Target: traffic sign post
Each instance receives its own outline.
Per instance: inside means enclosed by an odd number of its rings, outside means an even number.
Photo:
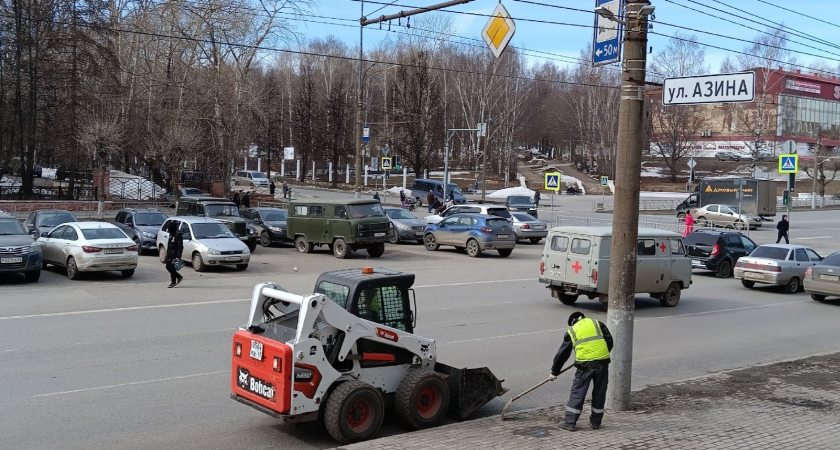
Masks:
[[[556,172],[554,173],[545,173],[544,189],[552,192],[551,197],[551,209],[550,215],[552,221],[553,218],[554,194],[558,192],[560,188],[561,174]]]
[[[690,170],[689,179],[689,183],[694,183],[695,181],[695,176],[694,169],[696,165],[696,163],[693,157],[692,156],[687,164]]]
[[[795,191],[795,178],[798,171],[798,154],[784,154],[779,155],[778,168],[778,172],[781,174],[789,174],[786,193],[787,197],[786,208],[788,222],[791,218],[791,214],[790,195]],[[783,145],[786,150],[792,146],[795,146],[795,141],[792,145],[787,142]]]
[[[606,186],[607,188],[609,184],[609,180],[608,176],[601,176],[601,182],[600,184],[602,188],[602,204],[605,205],[605,192]]]
[[[501,56],[515,32],[516,28],[514,23],[505,7],[499,3],[482,31],[481,35],[497,59]]]

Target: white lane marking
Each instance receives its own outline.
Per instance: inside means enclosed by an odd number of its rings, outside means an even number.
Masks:
[[[767,308],[778,306],[782,306],[801,303],[812,303],[812,300],[798,300],[800,301],[785,302],[766,305],[760,305],[743,307],[709,311],[681,314],[669,316],[648,317],[644,318],[636,319],[635,322],[665,319],[677,317],[685,317],[710,314],[754,309]]]
[[[808,240],[825,239],[829,239],[833,237],[831,236],[819,236],[815,237],[808,237],[796,238],[792,238],[792,240]]]
[[[202,373],[180,376],[133,382],[110,385],[81,389],[56,392],[51,393],[34,395],[33,398],[48,397],[52,396],[76,393],[107,389],[153,383],[158,382],[192,378],[203,376],[213,375],[223,373],[229,373],[229,371],[225,370],[223,371],[219,371]]]
[[[430,285],[426,285],[414,286],[415,289],[420,288],[445,287],[450,286],[472,285],[477,284],[500,283],[514,282],[529,281],[535,281],[539,278],[523,278],[521,279],[499,280],[481,281],[465,282],[453,283]]]
[[[734,308],[683,314],[669,316],[651,317],[635,319],[635,322],[640,322],[654,320],[675,318],[726,312],[763,308],[788,305],[802,303],[814,303],[808,299],[798,301],[779,303],[768,305],[761,305],[738,308]],[[567,328],[552,329],[521,333],[470,339],[446,342],[441,344],[454,344],[489,340],[515,337],[545,333],[560,332],[565,332]]]
[[[456,309],[463,309],[472,308],[487,307],[498,306],[517,303],[515,302],[504,302],[502,303],[483,304],[473,305],[458,306],[439,308],[431,309],[431,311],[449,310]]]
[[[1,316],[0,320],[22,319],[31,318],[51,317],[62,316],[88,314],[127,311],[166,308],[208,305],[230,303],[236,302],[249,301],[250,299],[242,298],[244,299],[233,299],[199,302],[141,306],[91,310],[72,311],[56,313],[50,313],[12,316]]]

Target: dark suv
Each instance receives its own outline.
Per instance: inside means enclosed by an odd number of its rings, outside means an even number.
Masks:
[[[42,266],[42,255],[40,247],[13,216],[0,211],[0,273],[23,273],[28,282],[35,282],[39,279]]]
[[[253,253],[257,246],[258,233],[255,227],[247,223],[247,221],[241,217],[237,205],[228,199],[209,197],[182,197],[178,200],[176,216],[191,216],[211,218],[224,223],[227,228],[246,244],[250,251]]]
[[[156,209],[125,209],[118,212],[113,223],[119,227],[130,238],[138,245],[138,252],[156,249],[156,240],[158,231],[168,216],[164,213]]]
[[[747,256],[758,246],[751,239],[741,233],[710,230],[703,230],[690,233],[682,240],[692,261],[692,268],[705,269],[713,271],[716,277],[725,278],[732,276],[733,269],[739,258]]]

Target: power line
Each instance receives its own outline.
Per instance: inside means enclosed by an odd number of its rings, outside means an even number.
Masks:
[[[755,0],[757,1],[786,11],[823,23],[836,27],[840,28],[840,25],[823,20],[803,13],[790,9],[786,8],[764,0]]]
[[[75,23],[75,27],[102,31],[132,34],[151,37],[182,40],[205,44],[222,45],[248,49],[317,57],[338,59],[355,62],[360,60],[355,57],[336,55],[324,54],[299,50],[295,50],[259,45],[236,43],[218,39],[201,39],[184,35],[180,36],[134,30],[129,30],[83,23]],[[619,86],[613,86],[529,77],[523,76],[481,72],[412,64],[371,59],[362,59],[362,62],[432,70],[443,72],[484,76],[493,78],[514,79],[567,85],[595,87],[609,89],[619,89]],[[65,26],[70,26],[72,22],[52,19],[29,18],[29,22],[39,22]],[[14,15],[0,14],[1,18],[14,19]]]
[[[679,38],[661,33],[650,31],[648,33],[652,34],[688,42],[695,42],[700,45],[732,53],[748,56],[754,56],[752,54],[716,45]],[[536,19],[510,17],[516,21],[520,21],[585,28],[594,29],[595,25],[587,25],[552,21]],[[778,63],[787,65],[791,67],[796,67],[818,72],[821,71],[814,68],[777,59],[767,58],[766,61]],[[437,11],[457,14],[484,17],[490,17],[493,15],[479,13],[442,9]],[[372,0],[349,0],[347,1],[359,2],[363,1],[374,4],[386,4]],[[408,5],[394,4],[393,6],[412,8],[417,8],[419,7]],[[792,50],[788,50],[792,53],[801,53]],[[752,42],[757,45],[765,45],[756,42]],[[680,28],[685,28],[681,26],[671,25]],[[831,73],[834,75],[840,75],[840,73]],[[824,56],[817,56],[823,59]]]
[[[777,31],[793,34],[796,36],[805,38],[828,46],[840,48],[837,45],[825,40],[808,35],[806,35],[799,31],[784,27],[781,28],[759,22],[753,19],[746,17],[705,4],[699,2],[695,0],[684,0],[712,10],[720,12],[744,20],[773,29]],[[700,12],[706,14],[712,17],[720,18],[712,15],[706,12]],[[770,22],[769,20],[761,18],[766,22]],[[742,24],[735,23],[741,26],[745,26]],[[753,14],[754,18],[759,16]],[[671,0],[665,0],[673,3]],[[766,34],[770,34],[765,32],[764,32]]]

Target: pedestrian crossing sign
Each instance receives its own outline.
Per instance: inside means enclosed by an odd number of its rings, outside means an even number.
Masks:
[[[392,158],[388,157],[383,157],[381,161],[382,169],[383,170],[391,170],[392,168]]]
[[[545,190],[551,190],[556,192],[560,190],[560,185],[561,173],[545,173]]]
[[[779,163],[778,172],[781,174],[794,174],[798,172],[798,154],[783,154],[779,156]]]
[[[601,186],[604,187],[608,187],[608,184],[609,180],[608,176],[601,176]]]

